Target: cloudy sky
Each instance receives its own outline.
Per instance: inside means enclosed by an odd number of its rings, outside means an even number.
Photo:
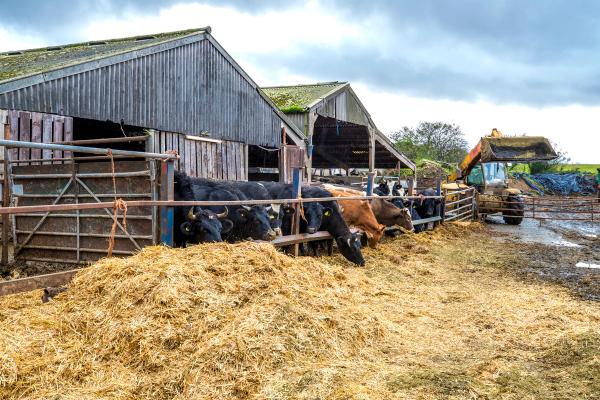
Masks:
[[[416,1],[384,0],[316,0],[300,2],[261,0],[180,1],[162,0],[97,0],[93,3],[83,0],[0,0],[0,50],[11,50],[205,26],[211,26],[215,37],[261,86],[339,80],[350,81],[380,129],[386,133],[424,121],[440,120],[459,124],[472,144],[495,127],[508,134],[544,135],[550,138],[577,163],[600,163],[600,9],[600,2],[579,0],[492,0]]]

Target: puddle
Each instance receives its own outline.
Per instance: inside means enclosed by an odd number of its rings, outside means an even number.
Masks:
[[[489,227],[499,232],[508,233],[519,240],[526,243],[535,243],[556,246],[579,248],[581,245],[567,240],[560,234],[550,229],[544,225],[540,226],[539,222],[531,219],[525,219],[522,224],[517,226],[503,224],[501,217],[493,216],[488,216]]]
[[[581,268],[585,268],[600,269],[600,264],[587,263],[583,262],[578,262],[576,265],[576,267]]]

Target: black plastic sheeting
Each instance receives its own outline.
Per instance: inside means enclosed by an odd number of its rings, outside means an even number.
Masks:
[[[589,176],[576,173],[548,173],[532,174],[532,175],[520,173],[514,176],[522,179],[531,187],[536,191],[554,194],[558,194],[566,196],[572,194],[590,194],[595,192],[595,180],[594,176]]]

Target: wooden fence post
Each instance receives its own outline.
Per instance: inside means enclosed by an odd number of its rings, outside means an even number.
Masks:
[[[301,197],[302,169],[298,167],[294,167],[292,171],[292,197],[295,199],[300,199]],[[301,204],[297,202],[294,207],[295,211],[293,219],[292,229],[293,235],[298,235],[300,232],[300,224]],[[294,246],[294,256],[298,256],[299,252],[299,244],[295,243]]]
[[[3,207],[10,207],[9,174],[9,152],[6,147],[2,147],[3,155],[3,172],[2,195],[2,203]],[[9,214],[2,214],[2,247],[1,262],[2,270],[8,266],[9,256],[8,250],[9,244]],[[4,123],[5,121],[0,121],[0,124],[3,128],[3,138],[7,140],[10,139],[10,125]]]
[[[445,197],[444,199],[440,199],[440,203],[436,206],[435,215],[435,216],[439,216],[443,218],[442,213],[443,215],[443,210],[445,203]],[[441,186],[442,186],[442,182],[441,178],[437,180],[436,192],[436,196],[441,196],[442,191]],[[440,223],[440,221],[436,221],[435,223],[434,221],[434,228],[438,226]]]

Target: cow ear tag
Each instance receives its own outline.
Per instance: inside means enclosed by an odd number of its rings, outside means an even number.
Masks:
[[[326,210],[323,215],[327,217],[330,217],[332,215],[331,210]]]

